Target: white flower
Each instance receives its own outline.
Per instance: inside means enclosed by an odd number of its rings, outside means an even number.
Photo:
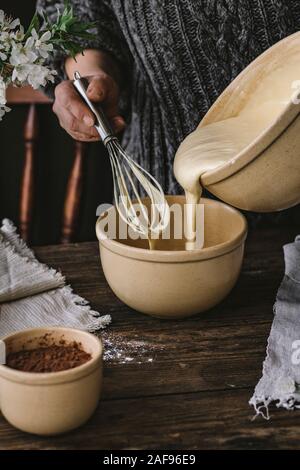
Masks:
[[[16,31],[12,32],[10,32],[10,36],[11,40],[15,40],[16,42],[23,41],[25,35],[24,28],[21,24],[20,26]]]
[[[21,65],[18,65],[14,67],[12,75],[12,82],[18,82],[18,84],[22,84],[22,83],[27,81],[27,76],[28,78],[29,71],[31,64],[25,64]]]
[[[5,105],[6,103],[6,86],[4,81],[0,76],[0,105]]]
[[[34,28],[31,33],[32,36],[35,42],[34,41],[34,46],[36,51],[39,55],[45,59],[48,57],[49,53],[53,51],[53,44],[47,44],[47,43],[51,38],[51,32],[49,31],[44,32],[40,38]]]
[[[6,105],[6,89],[8,84],[12,83],[16,86],[30,85],[35,89],[45,85],[49,82],[54,82],[54,78],[57,72],[52,70],[43,64],[53,50],[52,37],[51,31],[38,32],[34,27],[25,41],[25,36],[24,29],[20,23],[19,19],[13,19],[0,10],[0,61],[1,65],[0,74],[0,120],[9,109]]]
[[[6,106],[0,106],[0,121],[1,121],[3,116],[5,116],[3,115],[11,110],[11,109]]]
[[[3,10],[0,10],[0,23],[1,27],[5,29],[12,30],[16,28],[16,27],[20,25],[20,21],[19,18],[15,19],[13,19],[9,17],[6,15],[5,14]]]
[[[10,50],[11,46],[11,36],[7,31],[4,31],[0,32],[0,47],[2,50],[6,50],[6,51]]]
[[[3,10],[0,10],[0,25],[3,25],[4,24],[5,14]]]
[[[51,71],[48,67],[36,64],[30,67],[30,69],[27,80],[30,85],[35,89],[39,88],[41,86],[45,86],[48,81],[54,82],[54,75],[56,75],[56,71]]]
[[[0,122],[5,113],[10,111],[10,107],[9,109],[6,105],[6,85],[3,79],[0,76]]]
[[[33,38],[31,37],[29,38],[28,38],[25,44],[13,42],[12,47],[10,59],[10,64],[14,66],[16,66],[29,63],[33,63],[38,57],[32,49],[33,43]]]
[[[9,18],[7,25],[8,29],[12,30],[16,28],[16,27],[20,25],[20,21],[18,17],[17,19],[13,20],[10,20]]]
[[[45,86],[49,80],[50,81],[53,82],[57,71],[51,71],[48,67],[38,64],[21,64],[23,65],[16,66],[13,71],[12,77],[12,81],[19,84],[23,84],[27,83],[35,89],[39,88],[41,86]]]

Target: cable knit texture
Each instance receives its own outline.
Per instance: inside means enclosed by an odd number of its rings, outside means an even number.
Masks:
[[[180,143],[197,125],[216,99],[231,81],[254,59],[273,44],[298,30],[300,23],[300,0],[105,0],[72,0],[75,12],[83,20],[98,21],[97,38],[83,45],[87,47],[99,48],[112,54],[122,65],[124,75],[130,83],[128,125],[122,140],[129,153],[161,182],[166,192],[170,194],[180,191],[173,175],[172,166],[175,153]],[[41,0],[37,3],[55,20],[57,7],[63,7],[63,1]],[[63,79],[62,57],[56,56],[53,61],[60,72],[59,78]]]

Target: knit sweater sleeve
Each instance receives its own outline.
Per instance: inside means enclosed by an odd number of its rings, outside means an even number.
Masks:
[[[296,29],[300,30],[300,4],[299,0],[289,0],[288,5],[289,8],[292,13],[292,16],[296,26],[295,31]]]
[[[108,3],[104,0],[70,0],[70,4],[73,6],[74,14],[83,22],[97,22],[96,26],[92,32],[95,33],[95,37],[88,40],[79,40],[83,49],[98,49],[107,52],[119,62],[125,74],[130,62],[129,52],[117,20]],[[47,94],[52,95],[55,87],[60,81],[67,78],[65,73],[64,64],[66,57],[62,52],[55,52],[48,61],[48,65],[54,68],[58,73],[55,84],[50,84],[45,90]],[[61,11],[64,7],[64,0],[38,0],[37,5],[38,11],[44,11],[52,22],[56,21],[57,16],[57,10]]]

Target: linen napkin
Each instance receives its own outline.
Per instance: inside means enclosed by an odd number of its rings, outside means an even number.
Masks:
[[[274,306],[274,318],[268,342],[266,358],[263,365],[263,374],[255,389],[254,393],[249,403],[254,406],[257,415],[261,415],[267,419],[270,419],[268,407],[272,402],[276,403],[276,406],[291,410],[291,409],[300,408],[300,292],[300,236],[298,236],[294,243],[288,244],[284,246],[285,269],[285,274],[277,295],[276,302]]]
[[[47,326],[63,326],[76,328],[92,332],[106,327],[111,321],[110,315],[100,316],[98,312],[91,310],[87,301],[73,293],[71,287],[65,285],[65,279],[62,274],[41,263],[36,259],[34,254],[17,234],[15,226],[8,219],[4,219],[0,228],[0,337],[22,329]]]

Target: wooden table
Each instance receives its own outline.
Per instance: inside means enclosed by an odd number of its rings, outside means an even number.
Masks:
[[[300,411],[288,412],[272,408],[270,422],[259,418],[252,420],[254,414],[248,403],[255,385],[261,374],[267,340],[273,316],[272,310],[277,290],[283,274],[282,244],[293,241],[298,229],[291,227],[283,229],[279,228],[271,230],[258,230],[249,236],[243,270],[238,284],[231,294],[221,305],[209,312],[184,321],[160,321],[137,313],[126,307],[116,298],[107,285],[99,264],[97,243],[88,243],[43,247],[36,250],[39,259],[56,268],[60,268],[77,293],[89,300],[93,308],[104,314],[110,313],[114,321],[103,336],[107,348],[104,372],[104,387],[102,400],[97,411],[88,424],[72,433],[58,437],[42,438],[16,431],[0,417],[0,449],[262,449],[299,448],[300,430],[299,425]]]

